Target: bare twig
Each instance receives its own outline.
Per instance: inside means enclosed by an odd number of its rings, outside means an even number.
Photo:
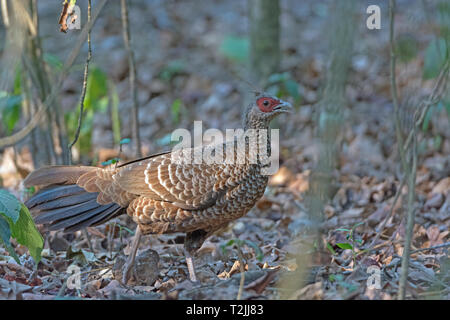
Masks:
[[[424,251],[433,250],[439,249],[447,247],[450,247],[450,242],[446,242],[446,243],[425,248],[421,248],[411,251],[410,255],[411,254],[412,254]]]
[[[80,98],[80,111],[78,119],[78,125],[76,131],[75,136],[72,142],[68,145],[69,153],[69,165],[72,161],[72,148],[77,141],[79,137],[81,129],[84,109],[84,102],[86,94],[87,89],[87,85],[89,70],[89,64],[92,57],[91,36],[91,29],[89,29],[87,35],[88,53],[87,58],[85,64],[82,90]],[[88,0],[88,25],[91,21],[91,0]]]
[[[138,113],[139,109],[138,103],[136,81],[136,69],[134,57],[134,53],[131,47],[130,40],[130,33],[127,2],[126,0],[121,0],[121,8],[122,20],[123,36],[126,49],[128,54],[129,74],[130,89],[132,96],[133,103],[132,114],[132,129],[133,139],[135,143],[136,153],[137,158],[142,157],[141,148],[141,142],[140,138]]]
[[[400,113],[396,81],[395,65],[396,65],[395,47],[394,38],[394,30],[395,0],[390,0],[389,4],[390,34],[389,32],[390,38],[390,80],[392,100],[393,100],[394,112],[395,126],[399,153],[403,169],[406,170],[406,161],[405,152],[403,152],[403,136],[401,130],[400,117]]]
[[[239,243],[237,246],[238,258],[239,256],[240,271],[241,275],[239,288],[236,300],[241,300],[243,290],[245,281],[245,271],[243,255]]]
[[[382,233],[382,231],[385,227],[390,218],[392,217],[395,211],[396,210],[394,210],[402,189],[406,180],[404,175],[397,190],[391,207],[390,210],[389,214],[386,216],[381,225],[378,229],[378,231],[375,237],[372,241],[367,251],[371,251],[373,247],[380,237]]]
[[[357,275],[357,271],[360,267],[360,266],[364,265],[365,260],[369,257],[369,253],[380,246],[375,244],[380,238],[382,234],[382,231],[385,227],[387,223],[391,218],[394,214],[396,204],[398,200],[404,185],[406,181],[406,176],[403,177],[397,190],[392,204],[390,210],[388,214],[384,219],[380,226],[377,229],[376,236],[371,242],[367,249],[363,250],[360,254],[365,253],[368,255],[365,255],[356,267],[353,273],[349,277],[350,280],[353,275]],[[383,246],[387,243],[393,243],[389,240],[382,244]]]
[[[415,216],[415,210],[414,206],[415,196],[416,172],[417,168],[417,143],[416,128],[414,125],[413,130],[414,131],[413,138],[412,165],[408,173],[408,197],[407,206],[408,206],[406,231],[405,234],[405,240],[404,249],[402,257],[402,267],[399,285],[398,299],[402,300],[405,299],[406,291],[406,285],[407,281],[412,238]]]
[[[52,105],[53,101],[59,92],[63,81],[66,77],[78,54],[87,36],[88,31],[91,29],[104,5],[106,4],[107,0],[102,0],[98,5],[96,10],[92,17],[91,23],[88,23],[84,26],[70,55],[67,59],[64,65],[61,73],[51,91],[38,111],[34,115],[30,121],[20,130],[14,134],[0,139],[0,149],[13,145],[27,137],[28,135],[38,124],[48,108]]]
[[[411,251],[411,246],[415,215],[415,211],[414,204],[418,153],[417,152],[417,131],[429,109],[433,105],[439,102],[446,89],[450,65],[448,58],[441,69],[438,78],[432,91],[428,98],[421,103],[414,114],[412,127],[409,132],[405,141],[400,123],[400,113],[396,86],[395,71],[394,30],[395,0],[390,0],[389,6],[390,28],[391,76],[391,90],[395,115],[395,123],[398,148],[404,175],[403,179],[406,179],[408,184],[407,211],[407,216],[404,249],[401,264],[402,267],[399,284],[398,299],[403,300],[406,296],[406,290]]]
[[[446,91],[450,67],[450,60],[447,59],[443,66],[437,79],[433,89],[430,95],[419,107],[414,116],[415,126],[420,127],[430,107],[437,103],[441,100],[442,96]],[[403,147],[403,152],[406,152],[410,145],[414,131],[411,129]]]
[[[394,108],[395,125],[398,149],[402,165],[404,176],[408,181],[408,197],[407,224],[405,238],[404,250],[402,260],[402,270],[399,283],[398,299],[403,300],[405,297],[409,264],[410,250],[411,241],[414,222],[414,205],[416,169],[417,153],[416,155],[415,140],[412,158],[413,164],[408,163],[404,146],[403,139],[404,139],[400,122],[400,113],[397,90],[395,68],[396,63],[394,33],[395,11],[395,0],[390,0],[389,5],[390,33],[390,68],[391,92]],[[412,129],[415,133],[415,123]]]
[[[83,227],[82,232],[86,240],[89,250],[93,253],[94,253],[94,249],[92,244],[91,239],[88,232],[86,228],[84,228]]]

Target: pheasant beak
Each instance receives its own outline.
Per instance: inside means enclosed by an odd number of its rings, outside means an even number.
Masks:
[[[280,104],[276,105],[272,110],[278,113],[291,113],[293,109],[291,104],[288,102],[281,100],[280,99]]]

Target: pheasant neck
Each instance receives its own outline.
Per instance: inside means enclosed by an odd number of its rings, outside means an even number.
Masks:
[[[250,163],[260,165],[266,162],[271,153],[270,134],[270,130],[267,126],[262,128],[250,128],[245,130],[245,143],[247,152],[246,153],[246,158]]]
[[[267,119],[261,119],[253,117],[250,115],[245,119],[244,126],[244,130],[253,129],[268,129],[269,127],[269,120]]]

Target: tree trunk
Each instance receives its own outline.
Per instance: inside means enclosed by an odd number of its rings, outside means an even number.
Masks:
[[[250,39],[250,66],[251,78],[255,85],[263,87],[267,84],[268,76],[279,71],[280,57],[280,26],[279,21],[280,11],[279,0],[248,0],[249,7]]]

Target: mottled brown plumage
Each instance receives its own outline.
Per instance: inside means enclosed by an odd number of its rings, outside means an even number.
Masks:
[[[180,162],[183,150],[178,150],[133,161],[114,168],[101,168],[82,166],[56,166],[38,169],[25,178],[25,186],[39,185],[45,187],[25,203],[35,216],[36,223],[49,224],[50,229],[63,228],[68,231],[73,231],[89,226],[97,225],[126,212],[138,225],[142,234],[156,234],[178,232],[187,232],[185,247],[189,252],[193,252],[200,247],[206,237],[230,222],[246,214],[263,194],[269,177],[261,173],[263,165],[260,160],[253,164],[250,158],[255,155],[250,151],[235,155],[240,161],[233,163],[214,163],[207,161],[197,164],[191,158],[191,163]],[[289,104],[268,95],[260,95],[246,110],[244,118],[245,129],[267,129],[271,119],[280,113],[288,111]],[[236,144],[232,141],[223,144],[224,154],[228,148],[236,149]],[[195,148],[193,155],[200,148],[211,156],[210,150],[216,146]],[[267,141],[267,135],[257,139],[259,144]]]

